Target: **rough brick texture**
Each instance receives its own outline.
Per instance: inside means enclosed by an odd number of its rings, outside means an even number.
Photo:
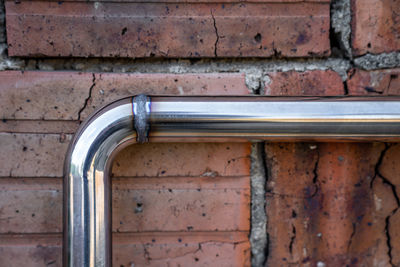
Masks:
[[[393,191],[393,186],[382,174],[381,170],[389,151],[387,145],[374,143],[275,143],[265,145],[266,161],[268,176],[266,195],[266,212],[268,216],[267,230],[269,237],[268,266],[308,265],[315,266],[386,266],[394,262],[388,243],[393,238],[387,230],[392,225],[394,234],[396,218],[394,214],[398,207],[398,198]],[[275,95],[316,95],[323,96],[336,95],[332,89],[335,82],[328,82],[330,77],[336,76],[329,72],[313,71],[302,73],[293,72],[285,73],[274,73],[269,75],[271,82],[267,84],[265,92]],[[358,70],[351,70],[347,86],[350,95],[365,95],[365,86],[375,86],[377,91],[388,92],[377,88],[386,88],[396,74],[396,70],[369,72]],[[312,81],[318,86],[307,86]],[[343,83],[336,77],[336,84]],[[397,151],[399,147],[392,147],[393,151]],[[288,91],[288,85],[295,89]]]
[[[400,163],[400,146],[397,144],[388,147],[387,151],[384,155],[382,163],[379,167],[379,173],[387,185],[391,186],[391,192],[389,195],[395,197],[396,202],[386,207],[390,212],[387,216],[386,220],[387,234],[389,238],[388,243],[390,250],[390,255],[392,258],[391,263],[395,266],[400,265],[400,251],[399,232],[399,228],[400,218],[399,211],[400,203],[399,199],[400,181],[399,169]],[[384,207],[384,198],[381,203]]]
[[[0,73],[5,83],[1,84],[2,121],[0,125],[0,145],[2,149],[0,156],[0,201],[2,205],[0,211],[0,266],[17,266],[23,264],[30,266],[61,266],[62,200],[62,179],[63,163],[69,141],[79,124],[77,119],[83,119],[100,106],[121,97],[141,93],[155,94],[206,95],[230,94],[237,95],[249,94],[243,74],[119,74],[64,72],[28,72],[6,71]],[[136,145],[121,151],[116,158],[113,168],[112,224],[114,233],[113,244],[114,249],[113,262],[114,266],[144,266],[176,265],[204,266],[217,263],[222,266],[250,266],[250,245],[248,239],[250,227],[250,143],[177,143]]]
[[[353,53],[356,55],[362,55],[368,53],[375,54],[400,50],[400,3],[396,0],[352,0],[352,43]]]
[[[126,241],[120,245],[118,239],[114,242],[116,256],[113,260],[119,264],[127,264],[131,262],[147,262],[153,266],[170,262],[192,265],[192,260],[202,266],[208,262],[220,261],[223,266],[247,266],[250,258],[248,241],[250,192],[249,183],[249,144],[177,144],[172,146],[164,145],[152,145],[153,153],[148,153],[149,145],[137,145],[123,150],[116,160],[114,176],[123,175],[131,178],[113,177],[113,231],[120,233],[139,233],[139,235],[131,234],[131,240],[125,235],[121,235],[121,239]],[[0,233],[5,234],[12,234],[60,233],[62,228],[61,222],[62,214],[62,195],[61,178],[34,178],[2,179],[0,190],[0,200],[5,203],[2,207]],[[45,254],[52,254],[51,259],[57,261],[55,265],[60,266],[59,257],[61,251],[50,246],[45,249],[40,244],[30,241],[31,245],[15,248],[7,243],[1,249],[8,253],[21,253],[25,260],[38,253],[38,264],[46,260]],[[179,163],[187,167],[175,166],[165,166],[167,161],[179,154]],[[125,159],[126,153],[133,153],[133,148],[136,155],[132,161]],[[190,166],[197,166],[203,176],[191,172]],[[227,165],[209,164],[216,157]],[[235,173],[230,175],[229,162],[233,162]],[[144,244],[140,232],[147,232]],[[4,261],[10,259],[0,252],[0,261],[4,256]],[[134,170],[131,165],[133,161],[136,165]],[[24,165],[29,166],[24,161],[20,160]],[[57,163],[55,159],[49,163]],[[207,251],[216,252],[211,254]]]
[[[123,97],[143,93],[153,95],[241,95],[260,94],[270,96],[398,96],[400,92],[400,5],[399,0],[155,0],[32,0],[0,0],[0,224],[0,266],[62,266],[62,179],[63,163],[68,144],[81,122],[102,105]],[[264,155],[259,147],[251,153],[249,143],[211,143],[210,139],[195,140],[210,143],[183,143],[174,138],[171,144],[152,143],[128,147],[117,154],[112,170],[112,195],[113,266],[293,266],[400,266],[400,145],[388,143],[265,143]],[[82,73],[70,70],[87,70]]]
[[[60,120],[74,120],[78,119],[79,110],[84,107],[85,101],[89,94],[89,90],[92,83],[92,75],[89,73],[65,72],[31,72],[5,71],[0,73],[0,104],[2,108],[0,116],[4,119],[27,119]]]
[[[2,167],[0,169],[0,177],[62,177],[63,163],[71,135],[53,134],[22,134],[0,133],[0,145],[2,149],[0,155],[0,159]]]
[[[278,96],[330,96],[343,95],[345,94],[341,77],[335,71],[330,71],[314,70],[316,71],[295,72],[297,71],[279,72],[270,72],[266,73],[267,77],[263,79],[266,80],[264,91],[265,95]]]
[[[272,266],[311,264],[313,266],[320,262],[330,266],[358,265],[363,266],[389,266],[390,258],[387,252],[386,220],[398,206],[390,185],[375,172],[381,153],[386,150],[384,144],[321,143],[315,144],[271,144],[266,146],[267,163],[270,177],[267,188],[267,209],[269,216],[268,230],[270,241],[270,247],[268,263]]]
[[[350,95],[380,95],[391,96],[400,95],[400,69],[377,70],[375,71],[366,71],[353,69],[349,73],[349,80],[347,81],[348,93]]]
[[[172,235],[167,233],[155,235],[146,233],[140,234],[114,234],[113,266],[158,266],[162,265],[177,266],[233,266],[238,267],[245,266],[249,266],[248,260],[249,256],[249,247],[246,234],[240,233],[224,233],[212,234],[205,232],[194,236],[183,233],[178,237]],[[34,267],[48,266],[61,267],[61,235],[56,235],[52,234],[45,237],[38,235],[32,235],[28,237],[13,235],[0,238],[0,256],[1,266],[15,266],[28,265]]]
[[[6,1],[7,39],[9,46],[9,55],[38,57],[49,56],[100,57],[174,57],[259,57],[282,56],[287,57],[326,56],[330,54],[329,35],[329,1],[304,2],[284,1],[245,3],[240,2],[220,3],[212,2],[208,3],[192,2],[175,3],[157,2],[153,3],[63,2],[22,1],[17,3],[13,1]]]
[[[160,95],[241,95],[250,93],[245,84],[245,78],[243,74],[136,74],[98,73],[60,72],[45,72],[29,71],[25,72],[13,71],[0,72],[0,104],[3,108],[0,115],[2,119],[59,120],[71,120],[84,119],[96,109],[102,105],[124,97],[139,94]]]
[[[210,74],[131,74],[106,73],[94,74],[94,81],[90,98],[85,109],[83,110],[81,118],[85,118],[93,112],[95,108],[107,103],[114,101],[123,97],[140,94],[157,95],[244,95],[249,93],[248,89],[245,85],[245,78],[243,74],[218,74],[214,73]]]

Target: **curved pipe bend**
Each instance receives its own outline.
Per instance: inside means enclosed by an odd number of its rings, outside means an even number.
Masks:
[[[150,102],[142,101],[148,97],[133,98],[129,97],[117,101],[100,109],[84,122],[71,142],[65,162],[64,179],[64,266],[111,266],[111,219],[110,180],[108,176],[113,158],[117,151],[130,144],[147,140],[146,132],[150,126],[149,141],[192,141],[217,140],[221,141],[234,140],[281,140],[289,141],[308,140],[319,141],[342,140],[375,140],[398,141],[400,136],[400,99],[371,98],[353,99],[328,98],[330,99],[307,98],[223,97],[153,97]],[[137,128],[137,137],[134,123]]]

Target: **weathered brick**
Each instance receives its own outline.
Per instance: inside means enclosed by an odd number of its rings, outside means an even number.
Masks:
[[[0,267],[28,266],[31,267],[53,266],[62,267],[62,262],[61,235],[52,234],[46,235],[40,235],[37,234],[33,235],[4,235],[0,236]]]
[[[134,185],[138,179],[121,180],[117,186],[118,190],[114,191],[113,204],[113,227],[116,232],[175,231],[248,231],[250,227],[250,213],[249,209],[250,201],[249,177],[236,177],[228,182],[223,176],[213,178],[171,178],[144,178],[139,186]],[[217,184],[223,181],[223,186]],[[146,182],[146,188],[141,186]],[[132,184],[127,186],[127,181]]]
[[[315,167],[318,155],[316,149],[310,149],[310,145],[299,143],[271,143],[266,145],[266,161],[268,173],[268,179],[266,191],[266,212],[268,215],[267,233],[269,234],[269,250],[267,262],[270,266],[276,266],[289,265],[289,263],[299,263],[303,260],[310,261],[310,256],[312,243],[309,241],[315,238],[302,225],[308,214],[303,211],[304,202],[309,199],[313,201],[313,195],[318,192],[317,185],[313,183],[314,175],[313,171]],[[303,255],[303,245],[307,254]],[[292,243],[296,240],[296,244]]]
[[[275,3],[294,3],[301,2],[322,3],[328,3],[331,1],[329,0],[252,0],[252,2],[259,2],[264,3],[262,2]],[[118,2],[129,3],[142,2],[142,0],[65,0],[65,2]],[[214,0],[185,0],[181,2],[188,3],[210,3],[217,2]],[[149,0],[145,2],[154,3],[160,3],[158,2],[167,3],[176,3],[176,0]],[[233,3],[240,2],[240,0],[218,0],[218,3]],[[57,0],[48,0],[51,2],[57,2]],[[36,1],[41,1],[39,0],[33,0]]]
[[[390,244],[390,248],[393,266],[397,266],[400,265],[400,244],[399,237],[400,213],[399,209],[400,205],[399,197],[400,187],[400,176],[399,172],[400,168],[400,145],[396,144],[390,147],[385,154],[383,158],[382,163],[379,167],[379,172],[384,178],[386,184],[390,185],[392,190],[389,194],[390,195],[396,198],[397,201],[395,206],[390,209],[391,213],[387,214],[387,220],[385,225],[388,230],[387,234],[390,239],[388,242]]]
[[[182,233],[178,236],[165,233],[113,234],[113,266],[250,266],[250,245],[247,239],[247,234],[239,232],[230,232],[210,233],[205,232],[196,234],[190,233]],[[0,241],[0,266],[19,266],[26,265],[30,267],[49,266],[62,266],[61,235],[50,234],[52,235],[13,235],[1,236]]]
[[[188,143],[160,144],[151,143],[147,144],[130,146],[117,154],[112,171],[114,176],[148,176],[152,177],[183,176],[209,176],[213,177],[218,176],[244,176],[249,175],[250,165],[250,144],[246,143]]]
[[[249,231],[249,220],[250,216],[249,211],[250,195],[249,176],[229,178],[222,177],[150,178],[113,178],[112,218],[113,230],[117,232],[182,231],[187,232],[210,231]],[[0,183],[0,202],[2,203],[0,233],[58,233],[62,231],[62,178],[27,178],[23,179],[9,178],[1,178]]]
[[[384,145],[368,143],[362,144],[353,143],[281,144],[266,145],[267,166],[269,173],[269,178],[267,186],[267,204],[269,243],[269,254],[268,264],[274,266],[307,264],[316,265],[319,261],[328,266],[343,266],[347,264],[357,264],[368,266],[378,263],[383,266],[389,265],[389,258],[387,254],[385,224],[386,218],[397,205],[396,200],[391,193],[391,188],[376,175],[375,168],[379,161],[379,155],[384,149]]]
[[[124,97],[139,94],[162,95],[242,95],[250,93],[245,84],[244,74],[218,74],[214,73],[208,74],[147,74],[111,73],[50,72],[30,71],[22,72],[16,71],[5,71],[0,73],[0,104],[3,108],[1,118],[6,120],[11,119],[16,120],[20,119],[39,120],[72,120],[83,119],[90,115],[95,109],[105,104]],[[42,128],[40,124],[30,123],[25,131],[34,132]],[[7,121],[3,121],[0,129],[4,127],[10,129],[11,125],[4,125]],[[84,110],[85,102],[91,89],[91,95]],[[13,124],[29,123],[29,122],[17,122]],[[55,126],[49,123],[45,125]],[[46,132],[51,132],[49,128]]]
[[[58,233],[62,231],[62,183],[61,179],[43,179],[39,178],[31,179],[10,179],[2,178],[0,181],[0,202],[2,203],[1,212],[1,216],[0,233],[4,234],[11,233]]]
[[[91,114],[96,108],[106,103],[109,103],[122,97],[140,94],[157,95],[244,95],[250,93],[245,84],[245,79],[244,74],[221,74],[217,73],[205,74],[163,74],[159,73],[153,74],[107,73],[95,74],[95,85],[92,90],[91,97],[86,108],[82,111],[82,119]]]
[[[0,2],[2,5],[0,8],[0,43],[5,43],[6,39],[5,32],[3,29],[5,28],[5,19],[4,21],[5,15],[5,10],[3,4],[5,2],[2,0]]]
[[[285,96],[327,96],[344,95],[344,90],[343,83],[340,76],[336,72],[328,70],[325,71],[321,70],[313,70],[315,71],[296,72],[298,71],[278,72],[266,72],[267,77],[264,90],[265,95],[278,96],[284,95]]]
[[[85,105],[85,100],[89,94],[89,89],[92,83],[92,74],[88,73],[68,72],[49,72],[29,71],[25,72],[13,71],[4,71],[0,73],[0,93],[1,119],[21,119],[68,120],[77,120],[80,109]]]
[[[35,120],[10,120],[4,119],[0,121],[0,132],[5,133],[45,133],[68,134],[74,134],[79,126],[79,121],[57,121]]]
[[[371,71],[367,71],[356,69],[352,69],[349,73],[349,78],[347,82],[348,92],[349,95],[388,95],[386,96],[395,95],[400,95],[400,69],[392,69]]]
[[[246,233],[237,232],[215,233],[206,233],[193,234],[182,234],[176,236],[172,236],[167,233],[160,235],[143,234],[141,235],[115,235],[116,249],[113,250],[114,255],[113,262],[113,266],[132,266],[133,263],[136,266],[236,266],[250,266],[250,245],[248,241]]]
[[[63,164],[69,142],[71,138],[71,135],[59,134],[20,134],[0,133],[0,145],[1,149],[0,158],[1,165],[0,172],[0,177],[62,177]]]
[[[375,177],[375,168],[379,161],[379,157],[384,148],[383,144],[366,143],[362,144],[355,143],[339,144],[332,143],[320,145],[320,157],[318,167],[318,181],[320,185],[320,201],[321,205],[318,217],[310,219],[310,226],[318,222],[317,231],[323,235],[316,243],[319,259],[329,265],[357,264],[370,266],[379,260],[387,265],[388,259],[385,255],[373,253],[385,248],[381,246],[386,242],[385,230],[383,226],[387,215],[384,210],[377,210],[375,199],[377,195],[371,188],[371,182],[379,178]],[[393,198],[384,198],[389,201],[385,204],[393,204]],[[384,193],[387,193],[389,188],[386,187]]]
[[[122,57],[171,57],[175,58],[222,57],[263,57],[278,56],[289,57],[326,56],[330,54],[329,33],[329,1],[283,1],[244,3],[239,1],[227,3],[212,2],[208,3],[197,2],[169,3],[165,2],[147,3],[87,2],[23,1],[16,3],[12,1],[6,1],[7,36],[9,56],[31,56]]]
[[[352,42],[353,54],[358,55],[362,55],[368,53],[374,53],[372,54],[396,51],[400,50],[400,6],[397,0],[352,0],[351,4],[352,6]]]

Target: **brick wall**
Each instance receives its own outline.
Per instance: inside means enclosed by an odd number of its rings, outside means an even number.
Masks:
[[[79,124],[99,106],[124,96],[144,93],[152,95],[259,95],[282,96],[362,96],[371,95],[394,96],[400,95],[400,3],[395,0],[263,0],[245,1],[227,0],[181,1],[159,0],[144,2],[132,0],[109,1],[8,1],[0,0],[0,197],[0,266],[61,266],[62,206],[62,167],[67,147]],[[125,266],[396,266],[400,265],[400,203],[398,191],[400,187],[400,145],[393,143],[259,143],[180,143],[135,145],[119,152],[112,169],[113,241],[113,266]]]

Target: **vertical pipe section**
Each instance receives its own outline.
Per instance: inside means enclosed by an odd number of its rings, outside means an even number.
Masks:
[[[111,266],[111,203],[110,199],[111,191],[110,180],[108,176],[113,156],[121,148],[135,141],[136,135],[133,129],[133,121],[132,98],[126,98],[107,106],[95,114],[79,129],[70,146],[65,164],[64,180],[64,252],[63,256],[64,266]]]
[[[400,103],[399,99],[338,99],[299,99],[293,98],[289,99],[252,97],[219,98],[153,97],[151,106],[146,96],[118,100],[98,111],[83,124],[72,141],[65,161],[64,186],[64,266],[111,266],[111,188],[108,176],[112,160],[117,151],[130,144],[147,139],[146,133],[150,126],[149,141],[183,141],[216,140],[224,141],[231,140],[285,140],[289,141],[308,140],[394,140],[398,141],[400,136]],[[134,130],[133,121],[138,128]]]

